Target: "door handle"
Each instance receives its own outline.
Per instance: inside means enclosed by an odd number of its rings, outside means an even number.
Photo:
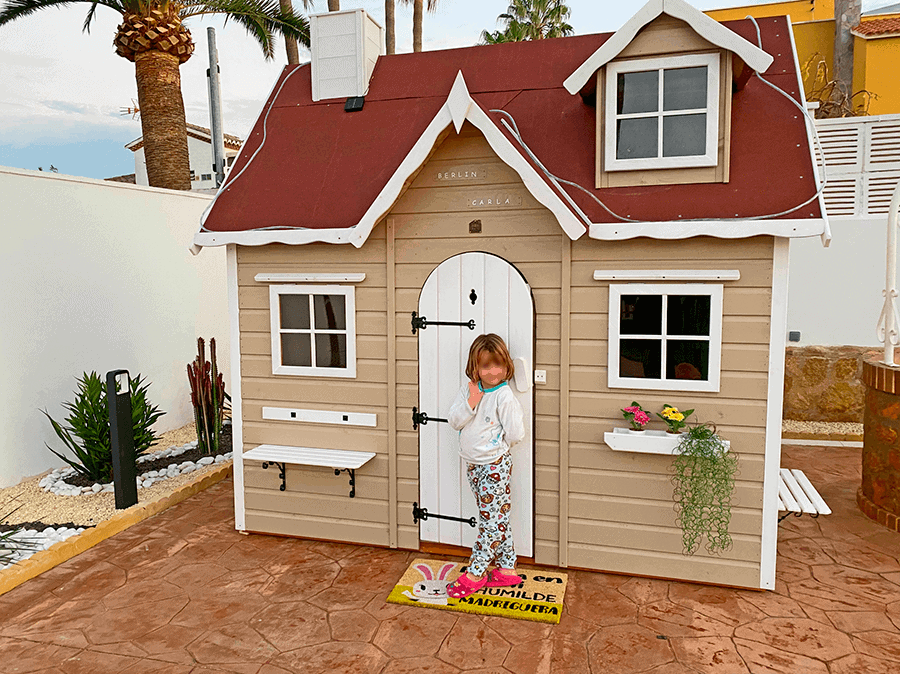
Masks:
[[[533,375],[531,371],[530,364],[525,357],[518,357],[514,359],[514,383],[517,390],[522,393],[528,392],[531,387],[531,382]]]

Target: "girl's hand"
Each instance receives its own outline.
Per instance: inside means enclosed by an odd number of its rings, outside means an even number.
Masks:
[[[471,409],[475,409],[477,405],[483,397],[483,393],[475,382],[469,380],[468,384],[469,388],[469,394],[468,403]]]

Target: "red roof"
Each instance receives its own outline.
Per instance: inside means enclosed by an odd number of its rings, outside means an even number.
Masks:
[[[900,33],[900,18],[887,18],[883,19],[877,19],[864,21],[853,29],[853,33],[863,36],[878,36],[896,33]]]
[[[309,65],[285,67],[203,225],[207,231],[231,232],[262,228],[297,227],[317,229],[344,228],[356,225],[446,101],[458,71],[462,72],[470,95],[519,152],[525,155],[500,122],[502,116],[489,110],[500,108],[513,116],[524,141],[552,174],[586,187],[615,212],[640,220],[659,221],[702,218],[744,218],[786,211],[814,195],[815,189],[807,132],[799,109],[766,84],[753,77],[732,99],[730,182],[726,183],[595,189],[595,108],[578,95],[569,95],[562,82],[612,35],[601,34],[379,57],[362,111],[344,112],[344,98],[312,103]],[[764,50],[776,56],[765,77],[796,98],[798,83],[788,26],[784,17],[758,19]],[[594,223],[619,222],[579,189],[564,186],[569,195]],[[749,19],[722,23],[756,45],[756,31]],[[817,200],[783,218],[821,218]],[[265,145],[246,170],[242,171],[262,143],[265,123]]]

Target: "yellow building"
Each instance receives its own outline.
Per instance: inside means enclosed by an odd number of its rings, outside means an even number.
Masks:
[[[854,41],[854,55],[853,104],[856,109],[868,105],[867,112],[871,115],[900,113],[900,88],[897,83],[900,66],[900,11],[880,14],[868,13],[863,16],[860,25],[853,29]],[[707,11],[706,14],[719,21],[742,19],[749,15],[759,18],[783,15],[789,16],[793,25],[800,67],[804,72],[804,87],[809,101],[820,97],[823,85],[832,79],[833,50],[835,25],[834,14],[834,0],[793,0],[786,2],[778,2]],[[869,101],[866,96],[863,91],[873,94]]]

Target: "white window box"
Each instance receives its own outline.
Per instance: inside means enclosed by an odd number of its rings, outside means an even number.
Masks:
[[[624,451],[653,454],[674,455],[682,434],[671,434],[664,431],[654,430],[646,430],[642,433],[634,433],[624,428],[614,428],[612,432],[604,432],[604,442],[612,449],[616,451]],[[725,440],[726,451],[730,451],[730,442]]]

